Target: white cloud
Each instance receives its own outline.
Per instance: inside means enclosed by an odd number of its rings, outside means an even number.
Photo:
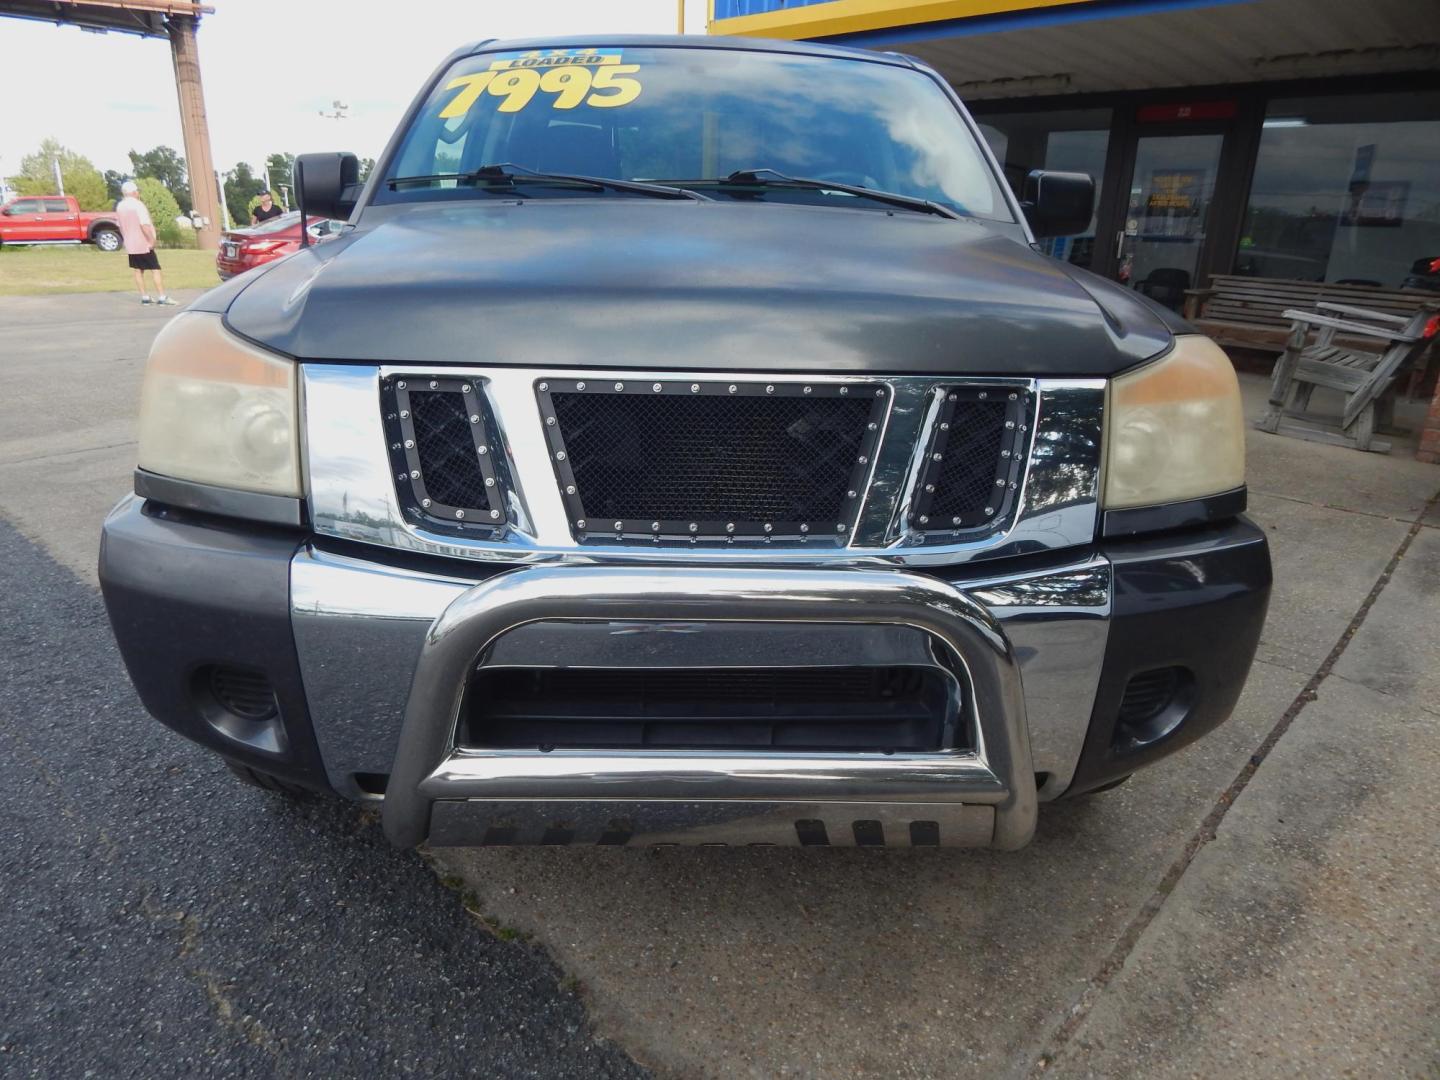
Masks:
[[[435,66],[458,46],[481,38],[614,33],[674,33],[677,0],[527,0],[519,5],[485,0],[419,0],[384,6],[329,0],[209,0],[217,10],[200,23],[199,46],[213,156],[221,172],[243,159],[258,167],[268,152],[343,149],[377,157],[405,107]],[[183,149],[168,41],[112,33],[99,35],[44,23],[0,19],[0,174],[11,174],[44,137],[54,136],[104,169],[129,170],[127,152],[164,144]],[[687,31],[703,33],[705,0],[687,0]],[[346,120],[326,120],[318,114],[336,99],[350,106]]]

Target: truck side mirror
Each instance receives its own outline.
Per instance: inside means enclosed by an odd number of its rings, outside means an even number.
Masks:
[[[293,182],[301,212],[308,217],[347,219],[357,203],[361,189],[358,158],[352,153],[330,152],[303,154],[295,159]]]
[[[1026,176],[1021,206],[1036,238],[1072,235],[1086,232],[1092,217],[1095,199],[1095,183],[1089,174],[1040,170],[1033,170]]]

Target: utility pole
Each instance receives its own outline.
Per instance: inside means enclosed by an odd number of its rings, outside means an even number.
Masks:
[[[65,194],[63,184],[63,178],[58,158],[52,158],[52,166],[58,194],[62,196]]]
[[[172,13],[167,20],[179,100],[183,139],[195,210],[206,223],[196,230],[199,248],[214,251],[218,246],[220,215],[215,195],[204,179],[215,174],[211,152],[198,56],[196,32],[198,17]]]
[[[685,34],[685,0],[677,0],[677,33],[681,35]]]

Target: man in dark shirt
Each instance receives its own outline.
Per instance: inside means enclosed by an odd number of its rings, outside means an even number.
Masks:
[[[273,203],[271,193],[267,190],[260,192],[260,204],[252,210],[252,226],[282,215],[284,211],[278,206]]]

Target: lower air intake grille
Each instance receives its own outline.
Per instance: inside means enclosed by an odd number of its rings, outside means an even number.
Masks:
[[[1184,670],[1176,667],[1167,667],[1138,674],[1132,677],[1126,685],[1117,717],[1119,723],[1129,728],[1139,728],[1162,713],[1174,699],[1184,680]]]
[[[552,456],[574,531],[584,539],[609,539],[615,536],[747,540],[799,536],[843,542],[854,525],[888,402],[886,388],[867,384],[673,383],[555,380],[539,384],[539,397]]]
[[[1030,396],[1026,391],[1009,387],[947,387],[943,392],[945,396],[926,453],[916,496],[912,501],[911,526],[927,532],[945,532],[982,528],[1006,519],[1015,501],[1023,471],[1028,441]]]
[[[870,667],[682,669],[479,668],[471,683],[461,744],[471,747],[549,749],[693,749],[821,751],[928,751],[955,743],[958,724],[958,693],[953,678],[938,668],[899,665]]]
[[[278,714],[278,706],[272,686],[264,673],[217,664],[209,669],[209,687],[216,700],[222,706],[231,713],[247,720],[266,720]]]
[[[507,476],[503,469],[502,455],[496,453],[498,438],[480,385],[469,380],[403,376],[386,380],[384,387],[385,425],[398,487],[407,516],[427,519],[426,526],[491,534],[505,523],[505,492]]]

